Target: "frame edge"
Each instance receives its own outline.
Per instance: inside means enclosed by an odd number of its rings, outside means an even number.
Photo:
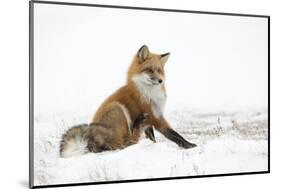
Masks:
[[[33,126],[33,102],[34,98],[33,89],[33,64],[34,58],[33,60],[34,54],[34,6],[34,2],[31,0],[29,2],[29,188],[33,188],[34,186],[34,153],[34,145],[33,141],[34,137]]]
[[[197,178],[208,178],[215,177],[236,176],[246,175],[261,174],[267,174],[271,173],[270,165],[270,15],[261,15],[251,14],[218,12],[206,11],[197,11],[191,10],[171,9],[158,8],[140,7],[129,6],[109,5],[93,4],[85,3],[79,3],[61,2],[51,1],[29,0],[29,188],[46,188],[61,187],[78,186],[89,185],[110,184],[131,183],[152,181],[171,180],[175,180]],[[265,18],[267,19],[268,27],[268,169],[265,171],[235,173],[216,174],[208,175],[185,176],[183,177],[169,177],[146,179],[142,179],[124,180],[116,181],[94,182],[73,183],[65,184],[43,185],[34,185],[34,75],[34,11],[34,3],[43,4],[68,5],[73,6],[83,6],[92,7],[109,8],[130,9],[152,11],[158,11],[175,12],[182,13],[205,14],[214,15],[235,16]]]
[[[130,9],[140,10],[153,11],[162,11],[171,12],[186,13],[205,14],[215,15],[234,16],[251,17],[255,17],[266,18],[270,17],[269,15],[255,14],[236,13],[230,12],[226,12],[206,11],[197,11],[193,10],[173,9],[160,8],[146,7],[141,7],[127,6],[103,4],[80,3],[69,2],[65,2],[61,1],[62,2],[52,1],[48,1],[34,0],[30,0],[34,3],[43,4],[52,4],[61,5],[80,6],[94,7],[107,8],[111,8]]]

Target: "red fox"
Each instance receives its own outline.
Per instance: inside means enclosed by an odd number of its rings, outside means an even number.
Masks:
[[[103,102],[95,114],[92,123],[74,127],[69,130],[63,135],[60,147],[60,153],[62,157],[67,157],[79,155],[91,152],[100,152],[109,150],[122,149],[138,142],[141,134],[144,133],[146,137],[155,142],[154,132],[153,127],[166,137],[180,146],[184,148],[191,148],[197,146],[187,141],[183,137],[173,130],[164,117],[163,113],[166,100],[165,81],[165,74],[164,67],[171,53],[159,54],[151,53],[146,45],[143,45],[138,51],[134,57],[132,62],[128,70],[126,85],[120,88]]]

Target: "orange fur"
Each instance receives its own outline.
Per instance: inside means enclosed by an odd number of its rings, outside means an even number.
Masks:
[[[135,75],[145,71],[146,68],[150,68],[156,71],[152,75],[158,78],[165,79],[164,72],[164,62],[161,61],[161,56],[150,52],[148,58],[142,63],[136,54],[128,70],[127,84],[119,89],[105,100],[97,111],[94,117],[93,122],[100,123],[107,125],[111,125],[114,130],[116,134],[114,137],[114,143],[120,145],[117,147],[121,148],[126,145],[131,143],[136,143],[139,139],[140,133],[130,135],[127,123],[123,114],[122,113],[117,115],[110,114],[109,112],[120,108],[115,103],[119,103],[126,107],[130,115],[131,120],[135,120],[140,113],[147,113],[149,116],[147,123],[149,125],[153,125],[157,129],[161,127],[158,123],[161,119],[154,117],[151,107],[151,102],[147,102],[146,100],[140,92],[133,80],[133,78]],[[165,92],[164,83],[161,83],[161,89],[164,94]]]
[[[86,139],[88,150],[94,152],[98,152],[108,150],[121,149],[125,147],[138,142],[142,132],[144,132],[148,138],[155,141],[152,126],[169,139],[175,142],[180,146],[186,148],[194,147],[195,145],[187,141],[172,129],[163,116],[163,111],[166,99],[165,82],[165,74],[164,67],[170,53],[162,54],[162,55],[149,52],[148,47],[143,45],[134,57],[132,62],[128,70],[126,85],[120,88],[105,100],[98,109],[94,116],[93,121],[88,130],[83,130],[79,127],[68,132],[69,134],[64,135],[62,147],[66,148],[69,146],[68,143],[76,134],[84,139]],[[142,114],[148,115],[144,122],[136,126],[134,124]],[[62,155],[65,149],[61,149]]]

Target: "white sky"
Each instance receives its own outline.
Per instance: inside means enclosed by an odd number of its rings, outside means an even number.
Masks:
[[[151,51],[157,53],[171,52],[171,56],[166,65],[166,73],[167,77],[166,86],[168,95],[167,108],[174,108],[180,106],[188,108],[215,109],[241,109],[266,107],[268,98],[267,94],[268,90],[267,42],[267,19],[263,18],[241,17],[184,13],[178,13],[104,8],[35,4],[35,32],[34,36],[35,44],[34,56],[35,74],[35,114],[71,111],[80,111],[85,112],[94,111],[105,98],[125,83],[127,69],[134,55],[141,45],[145,44],[149,46]]]

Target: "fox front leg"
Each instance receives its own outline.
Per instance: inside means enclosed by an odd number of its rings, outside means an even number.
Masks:
[[[190,142],[186,140],[179,134],[169,126],[168,122],[163,118],[162,119],[158,121],[156,129],[164,135],[165,137],[174,142],[179,146],[186,149],[196,147],[197,145]]]
[[[189,142],[182,137],[182,136],[172,129],[171,128],[167,128],[163,134],[169,139],[177,144],[181,147],[186,149],[195,147],[198,145]]]
[[[147,121],[149,116],[148,115],[147,113],[143,113],[139,115],[135,120],[133,124],[133,132],[139,131],[141,128],[142,126],[145,129],[144,132],[146,136],[146,137],[155,142],[156,142],[153,129],[150,125],[149,128],[147,123],[146,125],[146,121]]]
[[[145,131],[145,136],[154,142],[156,142],[155,138],[154,133],[153,127],[148,127]]]
[[[144,122],[148,120],[148,115],[147,113],[143,113],[141,114],[135,119],[133,124],[132,127],[133,131],[135,130],[139,130],[142,125],[146,123]]]
[[[133,124],[132,129],[133,133],[138,132],[140,131],[141,127],[144,127],[145,131],[144,129],[145,136],[154,142],[156,142],[155,138],[154,133],[153,127],[151,126],[148,127],[146,123],[146,122],[148,119],[148,115],[147,113],[143,113],[139,115],[135,120]]]

